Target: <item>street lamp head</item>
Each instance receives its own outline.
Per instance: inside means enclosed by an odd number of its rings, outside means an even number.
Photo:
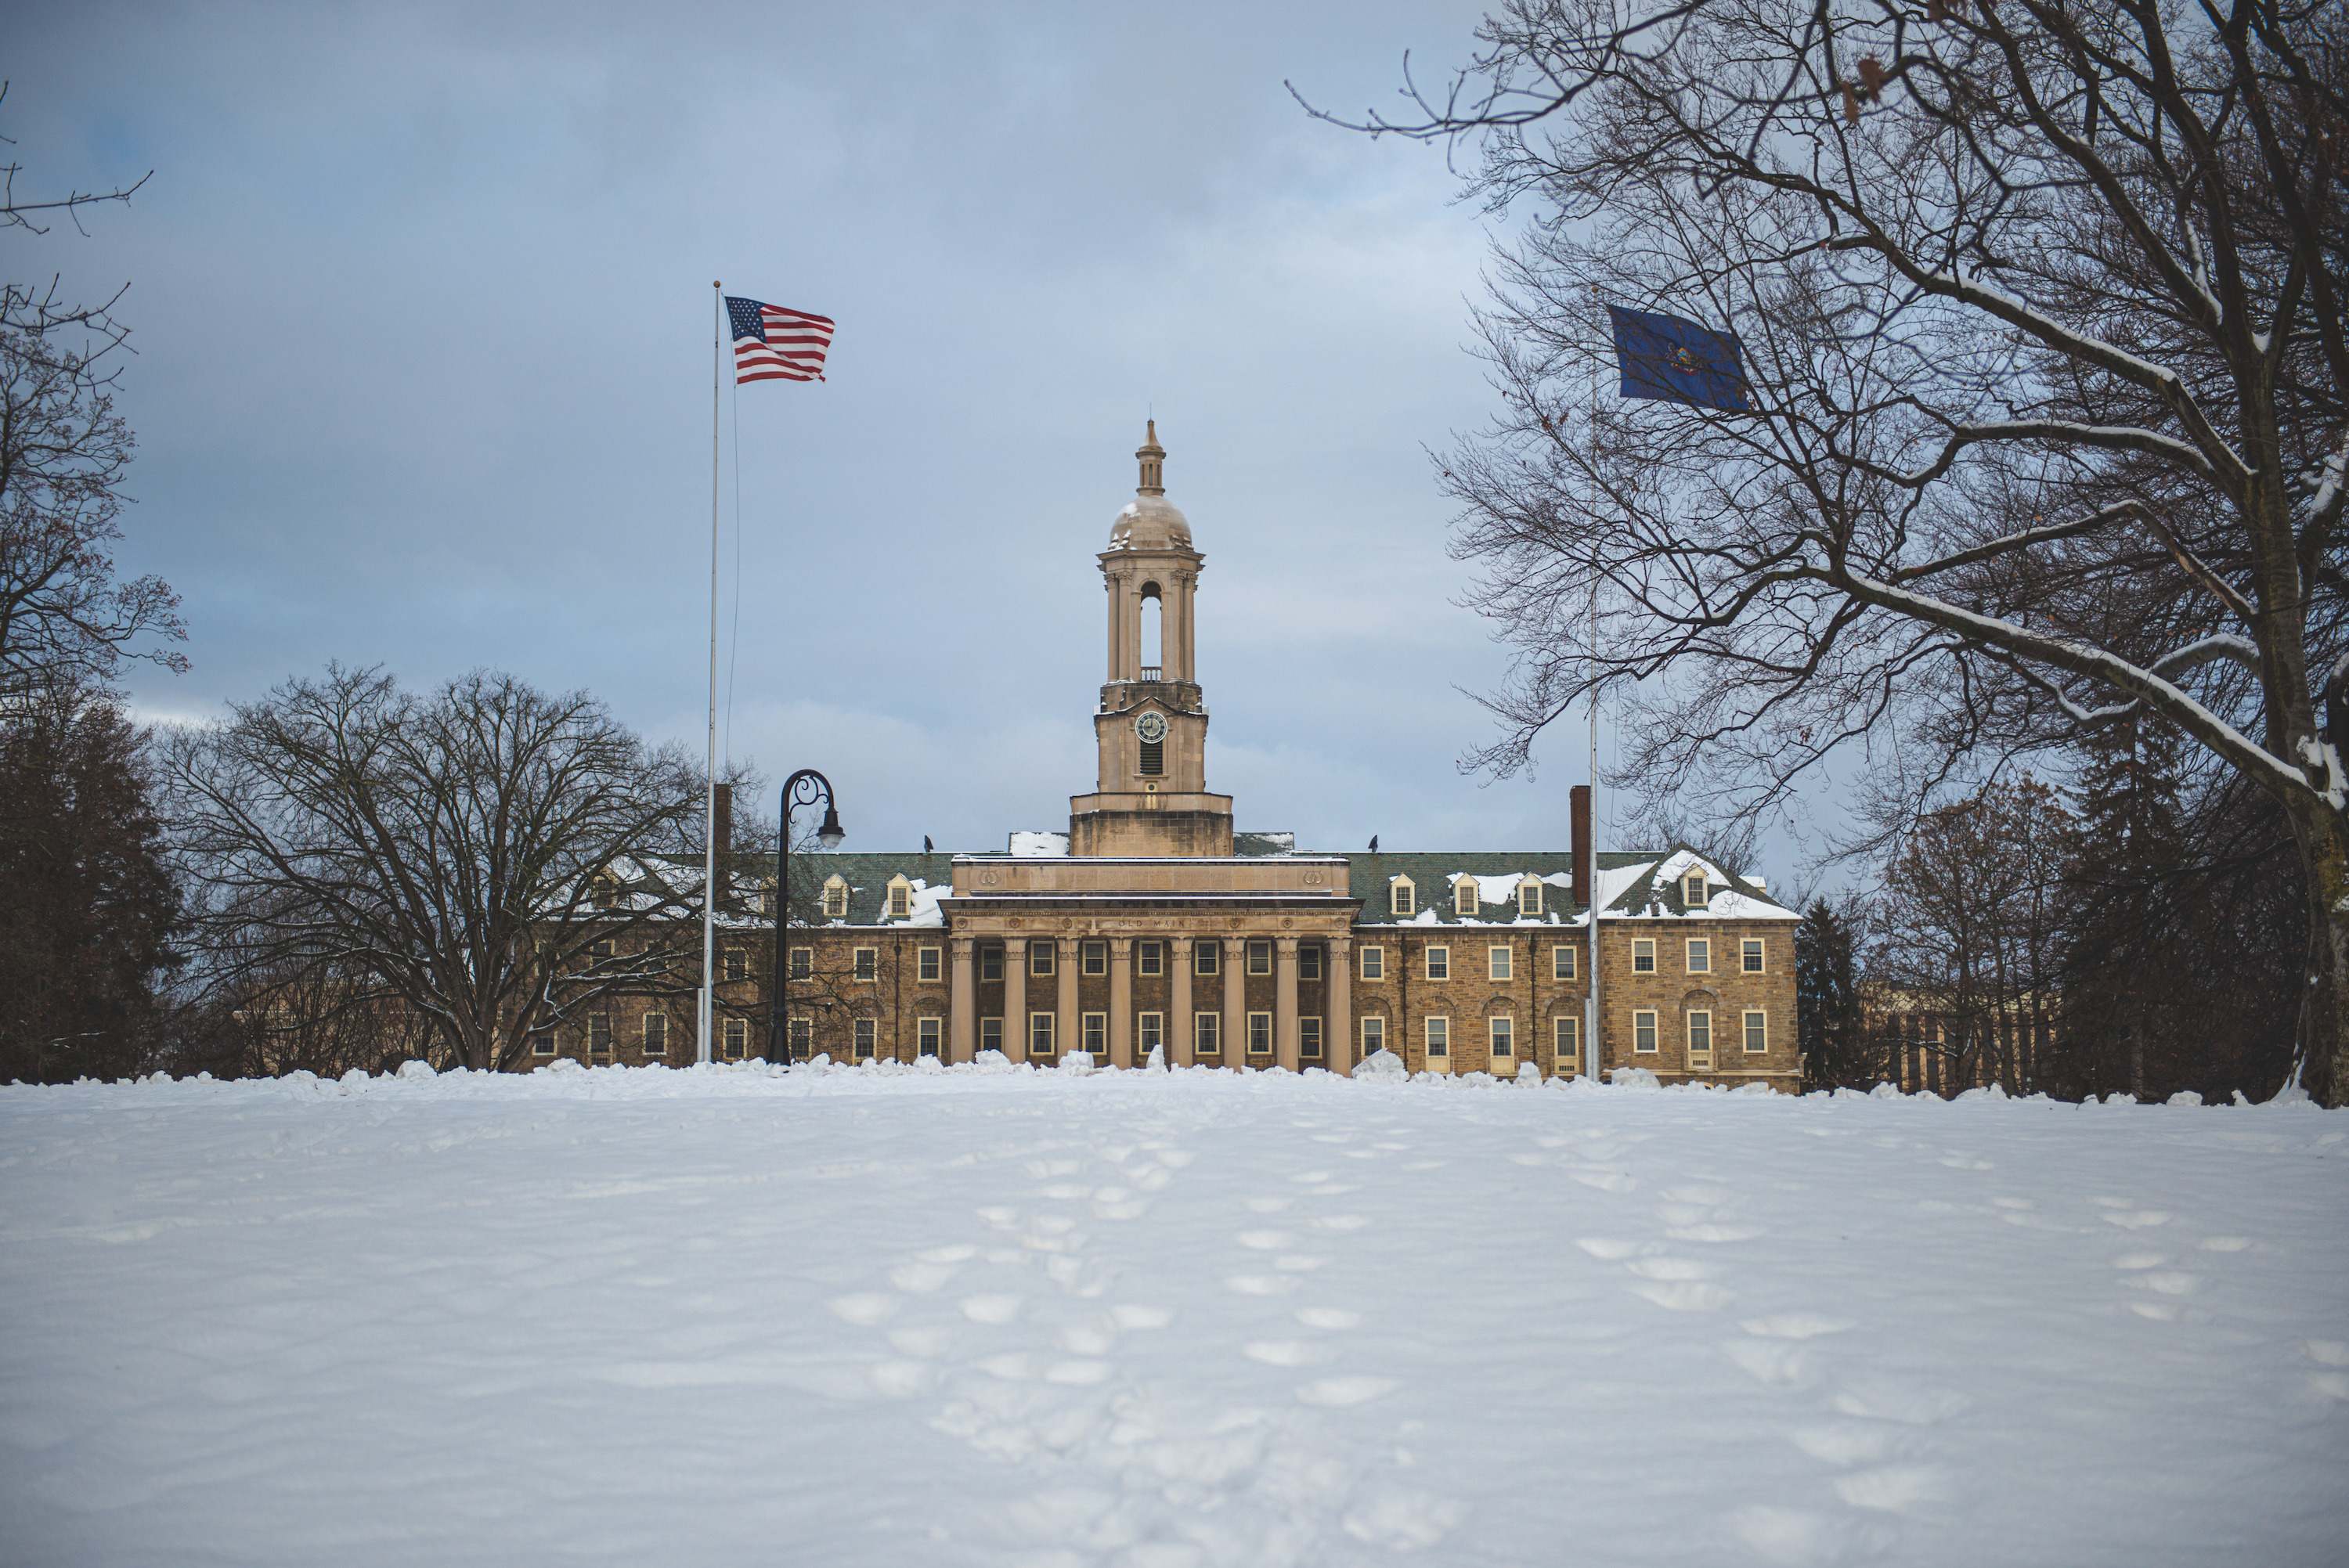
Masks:
[[[845,834],[837,816],[836,810],[828,801],[825,816],[817,834],[818,842],[827,851],[835,849],[843,841]]]

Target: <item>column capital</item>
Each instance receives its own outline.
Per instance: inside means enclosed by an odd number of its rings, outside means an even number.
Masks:
[[[1340,934],[1328,938],[1328,944],[1333,954],[1341,955],[1350,953],[1353,939],[1349,935]]]
[[[969,954],[976,945],[977,940],[975,936],[965,934],[950,935],[949,942],[955,953],[958,955]]]
[[[1110,940],[1112,954],[1122,958],[1130,954],[1134,939],[1129,936],[1112,936]]]
[[[1062,934],[1053,939],[1057,942],[1060,954],[1065,956],[1075,952],[1081,939],[1077,936]]]
[[[1165,938],[1177,951],[1187,952],[1194,946],[1195,939],[1188,934],[1174,934]]]
[[[1249,938],[1245,935],[1227,935],[1221,938],[1223,946],[1226,952],[1235,954],[1244,953],[1245,946]]]
[[[1298,951],[1300,940],[1298,936],[1291,934],[1276,935],[1277,953],[1284,959],[1293,958]]]

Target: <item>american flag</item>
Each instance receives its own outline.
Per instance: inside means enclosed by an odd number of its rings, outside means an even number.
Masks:
[[[738,384],[771,379],[803,381],[823,379],[823,368],[835,325],[832,319],[737,296],[727,296],[725,301],[733,336]]]

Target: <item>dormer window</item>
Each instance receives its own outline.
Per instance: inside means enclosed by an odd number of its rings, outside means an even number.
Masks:
[[[1683,882],[1683,903],[1689,908],[1704,908],[1709,904],[1710,886],[1706,872],[1701,870],[1688,873]]]
[[[835,873],[824,883],[822,893],[822,905],[824,917],[828,919],[846,919],[849,909],[849,887],[843,878]]]
[[[887,919],[905,919],[910,917],[912,891],[909,882],[901,875],[892,879],[886,890],[886,906]]]
[[[1529,874],[1520,882],[1517,892],[1518,911],[1521,916],[1539,916],[1543,912],[1543,883]]]
[[[1408,877],[1397,876],[1391,884],[1391,914],[1407,916],[1415,913],[1415,886]]]
[[[1473,875],[1462,874],[1454,880],[1454,909],[1456,915],[1474,916],[1478,913],[1478,882]]]

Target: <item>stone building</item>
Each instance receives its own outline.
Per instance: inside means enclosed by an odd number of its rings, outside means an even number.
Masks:
[[[1106,676],[1094,715],[1099,770],[1091,790],[1071,797],[1067,832],[1011,833],[1003,853],[824,853],[792,857],[793,921],[783,937],[786,1036],[778,1052],[767,1036],[771,930],[739,910],[721,935],[719,1055],[968,1062],[980,1051],[1044,1064],[1083,1051],[1101,1067],[1166,1063],[1343,1071],[1384,1048],[1415,1072],[1577,1075],[1644,1067],[1664,1080],[1798,1085],[1793,944],[1797,915],[1683,845],[1651,852],[1594,852],[1586,790],[1576,789],[1567,851],[1353,853],[1300,851],[1290,834],[1235,832],[1232,798],[1210,792],[1193,607],[1205,564],[1185,515],[1167,500],[1154,424],[1138,451],[1140,483],[1098,557],[1107,599]],[[1598,903],[1602,1016],[1590,1041],[1592,903]],[[626,1020],[604,1026],[616,1059],[631,1059]],[[1159,646],[1143,635],[1154,606]]]

